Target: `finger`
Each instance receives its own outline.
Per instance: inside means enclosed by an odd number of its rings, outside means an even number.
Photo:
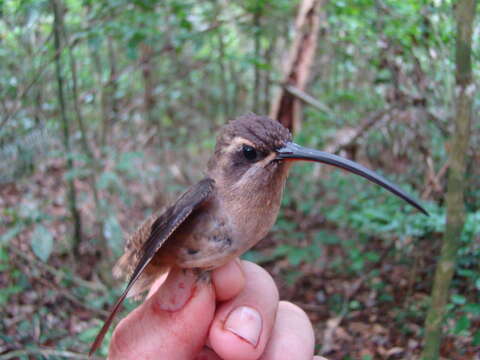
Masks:
[[[160,359],[181,360],[194,358],[204,345],[210,324],[213,318],[215,309],[215,296],[212,286],[204,281],[198,280],[198,276],[189,271],[173,269],[164,284],[140,306],[122,320],[115,330],[110,344],[109,359],[144,359],[154,357]]]
[[[225,301],[231,299],[237,295],[244,288],[245,284],[245,277],[242,269],[240,260],[238,258],[219,268],[215,269],[212,273],[212,282],[215,288],[216,297],[218,301]]]
[[[200,351],[200,352],[194,360],[222,360],[215,352],[210,349],[205,347],[205,348]]]
[[[165,281],[169,273],[168,272],[164,274],[163,274],[156,279],[150,288],[146,297],[146,299],[147,299],[154,295],[162,285]]]
[[[291,359],[302,360],[311,360],[313,357],[315,341],[313,328],[310,321],[304,311],[297,306],[289,302],[281,301],[279,304],[274,327],[269,342],[261,359],[264,360],[287,360]]]
[[[217,310],[209,335],[210,346],[223,360],[243,360],[258,359],[263,352],[270,335],[274,322],[278,304],[278,291],[272,278],[264,269],[250,262],[243,261],[242,265],[245,276],[245,288],[233,299],[220,305]]]

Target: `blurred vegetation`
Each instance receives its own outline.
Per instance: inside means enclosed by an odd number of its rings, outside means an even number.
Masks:
[[[244,2],[176,0],[0,0],[0,305],[0,359],[82,357],[123,285],[113,281],[109,271],[122,250],[124,235],[135,229],[146,215],[165,206],[189,185],[200,179],[214,144],[215,130],[229,119],[250,111],[267,114],[282,83],[282,65],[291,44],[298,1],[248,0]],[[445,197],[448,168],[447,160],[455,112],[455,2],[451,0],[333,0],[322,3],[322,21],[308,92],[321,106],[303,106],[303,128],[295,135],[297,143],[346,155],[382,173],[422,200],[431,216],[422,216],[380,188],[354,176],[318,165],[296,165],[285,192],[281,214],[271,234],[245,257],[267,266],[279,285],[282,297],[296,302],[308,312],[315,326],[319,351],[332,359],[416,358],[420,353],[435,266],[445,228]],[[473,99],[473,119],[465,183],[466,219],[448,303],[441,354],[448,359],[469,359],[480,352],[480,97],[477,90]],[[477,20],[474,26],[472,49],[473,79],[478,82],[480,71],[480,26]],[[127,311],[137,304],[128,301]],[[106,355],[108,340],[101,351]]]

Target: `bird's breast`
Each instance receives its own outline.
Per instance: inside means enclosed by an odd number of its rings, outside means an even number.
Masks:
[[[265,237],[275,221],[279,210],[281,197],[281,189],[275,192],[267,194],[260,192],[253,193],[242,196],[217,196],[195,211],[179,228],[168,241],[165,247],[160,250],[156,262],[171,263],[183,268],[195,268],[212,269],[224,265],[232,259],[241,255]]]

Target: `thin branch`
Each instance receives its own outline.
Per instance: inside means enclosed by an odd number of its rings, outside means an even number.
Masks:
[[[332,110],[327,106],[316,99],[312,96],[296,87],[292,85],[288,84],[287,83],[284,87],[284,88],[287,92],[296,97],[305,103],[323,112],[328,113],[332,113]]]
[[[29,264],[48,272],[52,274],[56,277],[61,279],[65,277],[67,278],[77,285],[96,291],[99,291],[106,295],[107,289],[103,284],[99,283],[95,283],[82,279],[79,277],[72,274],[68,274],[49,265],[42,262],[22,251],[18,249],[11,245],[8,249],[23,259]]]
[[[367,134],[370,129],[379,121],[384,118],[384,116],[394,111],[399,106],[394,105],[386,109],[375,111],[367,116],[367,117],[360,121],[360,125],[356,129],[355,134],[353,134],[349,140],[338,145],[332,152],[337,153],[343,149],[347,149],[357,142],[360,138]]]
[[[6,114],[5,118],[0,122],[0,129],[20,110],[21,106],[21,101],[27,94],[30,90],[40,79],[48,67],[55,59],[58,53],[62,51],[63,47],[62,46],[44,65],[40,66],[39,71],[35,75],[31,81],[24,87],[21,90],[14,100],[14,108],[10,112]],[[52,38],[53,31],[46,39],[41,46],[42,47]],[[41,56],[41,54],[36,54],[33,56]]]
[[[44,285],[53,289],[57,292],[76,305],[84,308],[98,315],[106,317],[109,315],[109,312],[101,309],[90,306],[86,302],[81,300],[76,296],[65,288],[61,287],[54,283],[42,278],[36,277],[36,280]]]
[[[433,191],[438,193],[442,192],[443,188],[441,184],[441,180],[446,174],[449,167],[448,159],[436,174],[433,163],[433,159],[429,155],[427,158],[427,176],[426,180],[425,189],[421,196],[422,199],[428,199]]]

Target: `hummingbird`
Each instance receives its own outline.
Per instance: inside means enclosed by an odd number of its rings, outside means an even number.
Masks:
[[[280,207],[283,192],[290,168],[295,161],[311,161],[332,165],[363,177],[383,187],[427,215],[427,211],[412,197],[397,186],[380,175],[355,162],[333,154],[303,147],[293,142],[291,133],[280,123],[269,118],[251,113],[231,121],[220,129],[213,155],[208,163],[206,177],[191,187],[160,215],[148,218],[126,242],[124,255],[120,258],[114,268],[114,275],[127,275],[129,280],[124,291],[115,304],[90,349],[90,356],[97,350],[121,305],[127,296],[138,296],[150,287],[158,277],[175,267],[182,269],[200,269],[202,273],[222,266],[247,251],[267,235],[276,220]]]

